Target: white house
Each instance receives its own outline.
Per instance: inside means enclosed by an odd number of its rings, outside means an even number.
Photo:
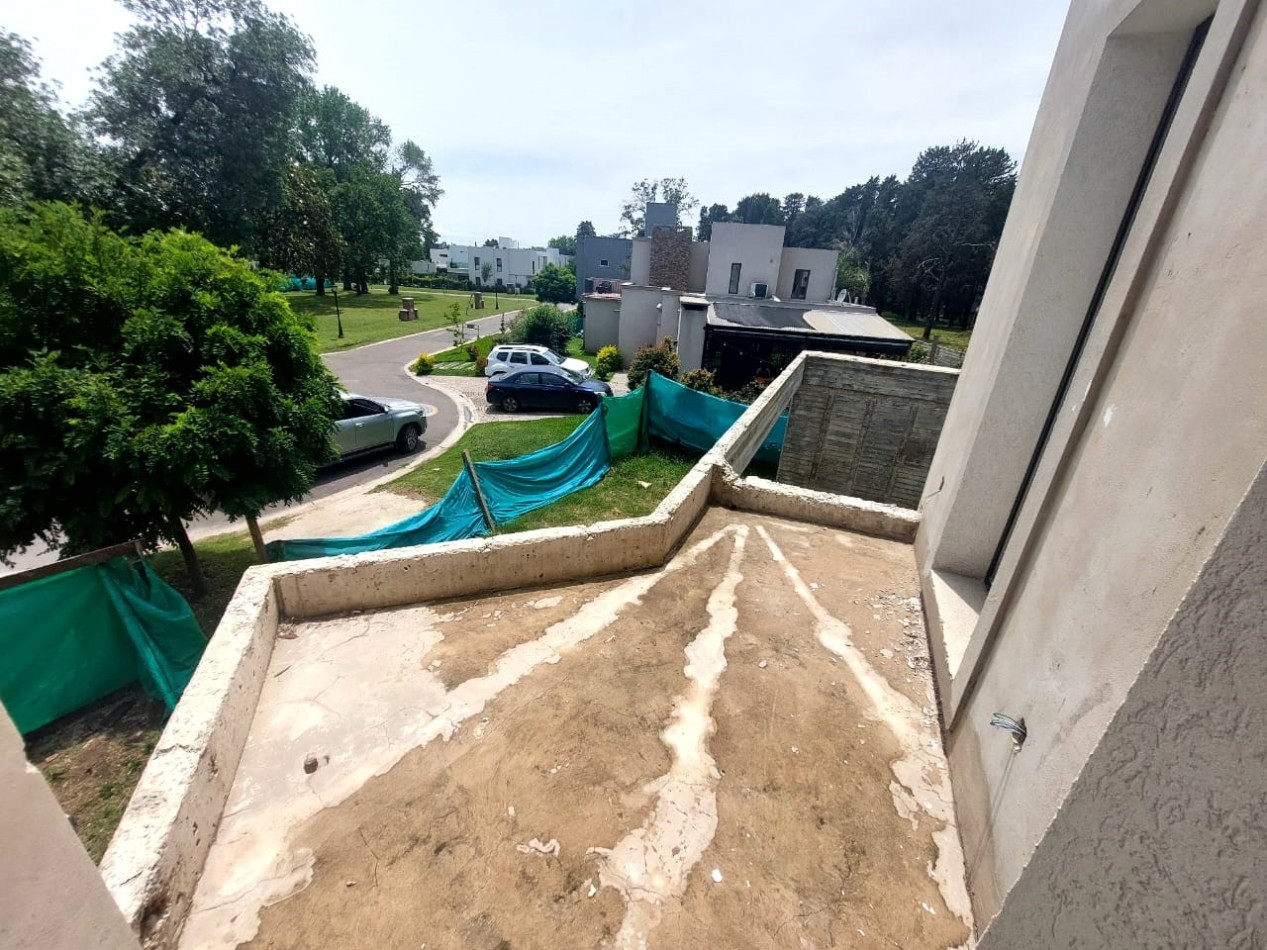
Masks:
[[[438,269],[459,277],[465,277],[475,284],[490,287],[525,287],[546,264],[565,266],[568,257],[554,248],[520,248],[518,242],[508,237],[498,237],[496,246],[484,246],[452,244],[446,247],[432,247],[431,260]],[[483,276],[485,264],[489,269],[488,277]]]

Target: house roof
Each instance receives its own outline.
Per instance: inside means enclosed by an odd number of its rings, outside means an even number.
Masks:
[[[709,325],[812,333],[828,335],[910,342],[913,338],[884,319],[873,308],[854,304],[835,304],[816,307],[792,306],[784,303],[754,302],[726,299],[713,301],[709,319]]]

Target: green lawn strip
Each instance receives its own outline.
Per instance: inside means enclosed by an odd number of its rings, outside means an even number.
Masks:
[[[473,426],[450,448],[434,459],[417,467],[379,489],[420,497],[430,501],[439,500],[448,490],[462,469],[462,450],[468,451],[475,462],[509,459],[541,449],[564,439],[586,419],[582,414],[527,421],[481,423]]]
[[[972,334],[971,330],[952,329],[942,326],[935,325],[932,330],[932,335],[939,338],[943,344],[961,350],[967,350]],[[913,337],[918,341],[922,341],[924,326],[923,321],[914,321],[903,318],[892,312],[885,312],[882,317],[886,320]]]
[[[403,287],[399,295],[388,294],[385,286],[373,285],[367,295],[339,292],[338,300],[345,337],[339,340],[333,292],[328,291],[323,297],[309,291],[288,292],[284,295],[295,312],[313,316],[319,352],[331,352],[420,332],[448,325],[443,311],[454,302],[469,303],[472,295]],[[486,296],[484,310],[465,309],[465,320],[470,321],[535,305],[535,297],[502,295],[495,310],[493,298]],[[397,319],[402,297],[412,297],[419,316],[418,320],[405,322]]]
[[[695,463],[697,456],[659,447],[646,455],[637,455],[618,460],[599,483],[500,527],[497,533],[510,533],[546,527],[582,524],[649,514]],[[461,451],[466,448],[475,462],[512,458],[543,448],[567,437],[586,417],[572,416],[529,421],[481,423],[470,428],[454,446],[430,462],[387,484],[382,490],[389,490],[433,501],[442,497],[462,469]]]
[[[565,356],[577,358],[585,361],[593,370],[598,355],[584,351],[583,342],[582,337],[573,337],[570,341]]]
[[[698,457],[666,448],[655,448],[647,454],[628,456],[615,462],[601,481],[590,487],[574,493],[546,507],[530,512],[499,528],[497,534],[512,533],[551,527],[593,524],[597,522],[643,516],[651,513],[698,461]]]

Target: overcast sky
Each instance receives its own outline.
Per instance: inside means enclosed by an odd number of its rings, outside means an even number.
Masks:
[[[654,0],[615,4],[592,0],[466,3],[462,0],[271,0],[312,38],[318,55],[317,82],[337,86],[389,123],[397,140],[413,138],[432,156],[445,193],[434,213],[436,226],[445,240],[478,242],[500,234],[538,245],[590,218],[602,234],[617,229],[620,203],[633,181],[646,177],[684,176],[701,202],[730,204],[755,191],[781,196],[794,190],[827,198],[872,175],[906,174],[921,148],[970,138],[1022,157],[1067,8],[1067,0],[786,0],[782,2]],[[111,0],[11,0],[0,14],[0,26],[31,39],[48,78],[60,83],[65,103],[79,106],[92,88],[92,68],[113,50],[113,34],[127,27],[129,16]]]

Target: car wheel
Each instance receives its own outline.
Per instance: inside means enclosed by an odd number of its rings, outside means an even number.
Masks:
[[[501,403],[501,408],[503,412],[513,413],[517,411],[519,407],[518,398],[508,395],[502,398]]]
[[[580,413],[585,414],[592,412],[596,405],[595,401],[587,397],[579,397],[577,408]]]
[[[396,440],[396,444],[399,450],[405,453],[412,453],[419,448],[421,432],[417,425],[408,425],[400,431]]]

